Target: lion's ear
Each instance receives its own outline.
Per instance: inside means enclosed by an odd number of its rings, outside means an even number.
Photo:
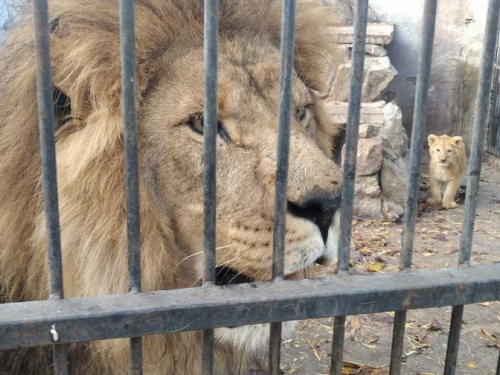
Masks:
[[[461,146],[459,145],[463,144],[463,138],[460,136],[456,136],[452,137],[452,139],[453,143],[457,146]]]
[[[436,142],[438,137],[436,135],[432,134],[431,133],[428,137],[428,142],[429,146],[431,146]]]

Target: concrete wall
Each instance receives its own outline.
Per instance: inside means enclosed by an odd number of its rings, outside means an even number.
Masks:
[[[487,0],[439,0],[429,100],[427,128],[428,132],[441,133],[448,133],[457,131],[475,96],[482,44],[482,35],[484,31],[487,6]],[[396,93],[398,104],[402,107],[404,123],[407,130],[411,131],[415,85],[417,70],[421,24],[424,0],[371,0],[370,5],[380,21],[393,21],[396,25],[394,42],[388,46],[389,56],[399,75],[387,89]]]

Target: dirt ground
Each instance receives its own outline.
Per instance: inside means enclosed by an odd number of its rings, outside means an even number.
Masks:
[[[451,311],[451,307],[409,311],[406,327],[406,339],[404,345],[403,374],[433,375],[443,373]],[[458,261],[458,252],[463,214],[464,187],[459,193],[459,208],[452,210],[431,209],[422,204],[417,224],[413,262],[414,269],[434,269],[446,267],[455,267]],[[392,333],[393,313],[381,313],[347,318],[343,374],[388,374]],[[466,306],[462,329],[457,375],[480,375],[495,374],[500,348],[500,301]],[[353,240],[351,256],[352,273],[397,272],[401,245],[402,224],[355,221],[353,229]],[[500,162],[489,159],[484,164],[480,188],[471,263],[472,265],[489,264],[500,261]],[[328,374],[331,359],[332,319],[301,321],[294,338],[283,343],[282,356],[282,369],[284,373],[310,375]],[[421,201],[428,197],[427,177],[424,172],[421,182]],[[334,275],[334,267],[318,270],[321,276]]]

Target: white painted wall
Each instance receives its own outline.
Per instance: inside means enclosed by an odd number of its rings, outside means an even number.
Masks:
[[[487,0],[439,0],[429,100],[427,128],[429,132],[441,133],[452,132],[469,106],[475,94],[477,81],[477,69],[479,65],[482,46],[482,35],[484,31],[487,7]],[[411,129],[420,37],[421,21],[423,13],[424,0],[371,0],[370,5],[377,15],[380,21],[391,21],[396,23],[395,37],[392,44],[388,46],[389,56],[399,75],[387,89],[396,93],[398,102],[403,110],[405,128]]]

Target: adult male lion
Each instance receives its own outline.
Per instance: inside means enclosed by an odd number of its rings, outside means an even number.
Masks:
[[[53,0],[49,2],[55,102],[58,171],[65,294],[68,298],[128,292],[123,142],[122,135],[118,0]],[[136,18],[141,187],[142,284],[145,291],[188,287],[200,284],[203,223],[202,161],[203,102],[203,9],[200,0],[136,0]],[[221,5],[219,70],[218,205],[217,247],[218,283],[269,280],[272,260],[272,223],[276,161],[281,1],[268,0],[222,0]],[[5,39],[0,58],[0,288],[5,302],[44,299],[48,297],[44,222],[40,185],[41,169],[38,149],[35,66],[30,9],[25,11]],[[331,125],[315,93],[322,88],[323,74],[328,70],[333,46],[324,33],[331,16],[317,5],[298,4],[293,103],[295,114],[292,119],[286,245],[286,274],[297,273],[315,262],[328,263],[336,256],[333,217],[337,205],[341,174],[330,158],[335,127]],[[145,374],[198,374],[201,354],[199,332],[151,336],[144,340]],[[216,374],[243,374],[267,342],[267,325],[216,330]],[[128,339],[76,345],[71,349],[70,364],[73,374],[126,374],[129,354]],[[10,374],[42,374],[49,370],[50,351],[28,350],[2,353],[0,370]]]

